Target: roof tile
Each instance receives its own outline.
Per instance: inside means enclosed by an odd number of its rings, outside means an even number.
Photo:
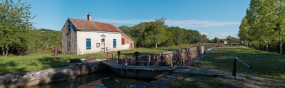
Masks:
[[[88,20],[78,19],[70,18],[70,19],[78,29],[79,30],[90,30],[101,31],[116,32],[122,32],[121,30],[114,25],[112,24],[105,23],[94,21]]]

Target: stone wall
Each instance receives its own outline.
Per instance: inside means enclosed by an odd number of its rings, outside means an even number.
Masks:
[[[71,66],[55,68],[37,71],[24,72],[16,73],[10,73],[0,74],[0,88],[6,88],[15,87],[28,86],[41,84],[45,84],[55,82],[64,81],[77,78],[77,76],[85,75],[91,73],[107,69],[107,65],[106,67],[101,61],[92,61],[90,62],[84,62],[79,64],[75,66]]]
[[[183,60],[191,58],[188,56],[192,56],[190,57],[192,58],[204,53],[204,46],[196,46],[198,47],[186,48],[180,50],[176,50],[159,53],[162,54],[168,54],[166,55],[141,55],[138,57],[140,61],[164,61],[167,63],[159,63],[159,66],[171,66],[179,64],[182,64],[182,62],[179,62],[178,58],[179,56],[179,59],[183,59]],[[157,64],[158,63],[148,62],[149,63],[143,62],[137,62],[136,65],[141,66],[156,66]],[[130,65],[132,65],[131,63],[134,61],[128,61],[126,62]],[[192,53],[187,53],[187,52],[191,52]],[[181,53],[182,52],[184,53]],[[190,54],[192,55],[189,55]]]

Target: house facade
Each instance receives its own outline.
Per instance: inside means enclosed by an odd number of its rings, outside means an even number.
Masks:
[[[115,25],[111,24],[94,21],[91,20],[91,16],[90,11],[87,16],[87,20],[68,18],[63,27],[61,31],[62,31],[62,53],[84,54],[86,54],[100,52],[104,52],[112,50],[113,51],[130,49],[134,49],[134,41],[126,35],[118,28]]]

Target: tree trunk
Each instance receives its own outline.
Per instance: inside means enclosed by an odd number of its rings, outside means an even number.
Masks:
[[[266,43],[266,48],[265,46],[267,52],[268,50],[268,43]]]
[[[8,48],[6,51],[6,55],[4,56],[8,56]]]
[[[155,43],[155,48],[157,48],[157,43]]]
[[[250,40],[250,48],[252,48],[252,42]]]
[[[279,25],[279,38],[280,50],[280,54],[284,53],[282,51],[282,44],[281,31],[281,27]]]
[[[155,40],[155,48],[157,48],[157,40]]]

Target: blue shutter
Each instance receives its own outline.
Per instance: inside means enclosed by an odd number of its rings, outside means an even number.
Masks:
[[[86,49],[91,49],[91,39],[86,39]]]
[[[113,48],[116,48],[116,39],[113,39]]]

